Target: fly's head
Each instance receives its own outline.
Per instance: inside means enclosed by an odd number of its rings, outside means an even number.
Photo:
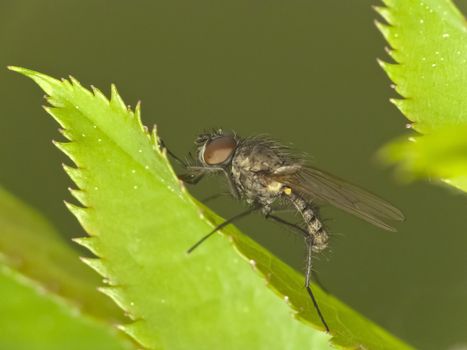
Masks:
[[[222,129],[219,129],[211,132],[200,134],[195,141],[197,148],[197,157],[202,166],[216,168],[229,166],[231,162],[239,141],[236,135],[232,133],[224,133]]]

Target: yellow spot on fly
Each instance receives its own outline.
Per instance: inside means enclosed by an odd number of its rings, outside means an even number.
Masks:
[[[287,195],[291,195],[292,191],[293,190],[289,187],[285,187],[283,190],[283,192]]]
[[[269,191],[275,193],[280,192],[283,185],[282,183],[275,181],[271,181],[268,185],[267,187]]]

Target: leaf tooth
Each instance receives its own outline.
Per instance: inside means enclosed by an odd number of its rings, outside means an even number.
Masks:
[[[373,8],[388,24],[392,25],[394,24],[393,20],[392,13],[388,7],[384,6],[373,6]]]
[[[69,82],[72,89],[73,90],[75,91],[84,93],[89,96],[92,96],[91,92],[82,86],[80,82],[75,78],[73,76],[69,75]]]
[[[94,95],[97,98],[106,105],[110,104],[109,103],[109,101],[103,92],[94,86],[91,85],[91,88]]]
[[[87,193],[84,191],[79,189],[75,189],[70,187],[68,189],[72,196],[78,200],[83,206],[87,207],[88,206],[87,197]]]
[[[117,325],[117,328],[127,334],[134,339],[146,349],[151,349],[155,346],[150,344],[153,343],[148,339],[147,338],[147,333],[141,325],[141,323],[145,321],[143,320],[138,320],[131,323],[123,325]]]
[[[105,264],[101,258],[96,258],[80,257],[80,260],[90,267],[103,277],[108,278],[110,275],[108,267]]]
[[[145,134],[148,135],[147,127],[145,126],[144,125],[141,118],[141,103],[139,100],[136,106],[134,114],[133,114],[138,125]],[[131,111],[130,107],[129,110]]]
[[[53,140],[52,143],[61,151],[66,155],[76,164],[78,164],[78,162],[75,156],[75,142],[61,142]]]
[[[135,107],[134,114],[134,115],[137,120],[141,120],[141,101],[138,101]]]
[[[378,58],[378,62],[381,67],[386,73],[390,79],[394,82],[399,82],[400,80],[400,64],[396,63],[396,64],[386,62],[379,59]]]
[[[154,148],[155,149],[157,153],[161,153],[160,140],[157,134],[157,125],[155,124],[154,123],[151,134],[151,138]]]
[[[59,130],[60,134],[61,134],[69,141],[73,141],[72,134],[70,130],[62,128],[57,129]]]
[[[87,97],[92,98],[93,96],[92,92],[86,88],[76,79],[72,76],[70,74],[69,78],[71,83],[72,90],[80,92],[86,95]]]
[[[86,181],[85,177],[84,177],[82,169],[73,167],[65,164],[61,164],[64,170],[75,184],[77,185],[79,189],[83,189],[85,187]]]
[[[412,121],[415,121],[407,117],[411,115],[412,114],[408,112],[408,101],[405,99],[399,99],[393,98],[389,100],[391,101],[390,102],[394,104],[403,114],[407,118]]]
[[[64,108],[65,106],[65,105],[64,101],[60,98],[56,96],[45,95],[44,97],[48,104],[54,107],[60,108]]]
[[[391,36],[391,27],[388,25],[384,24],[381,22],[377,20],[375,20],[374,23],[377,28],[382,34],[386,41],[391,42],[390,40]]]
[[[58,103],[49,98],[48,101],[50,104],[54,106],[55,107],[47,106],[43,106],[44,110],[56,120],[62,128],[67,129],[66,123],[63,119],[62,115],[60,114],[59,109],[60,108]]]
[[[99,240],[95,236],[91,237],[87,236],[89,237],[83,237],[73,238],[72,241],[86,248],[90,251],[95,255],[99,257],[100,257],[101,253],[100,255],[101,248],[99,245]]]
[[[65,204],[68,209],[78,220],[83,226],[86,221],[87,221],[89,216],[88,215],[87,210],[89,209],[81,207],[66,201],[64,201]]]
[[[124,293],[122,293],[121,288],[122,287],[111,286],[107,286],[105,287],[98,287],[98,290],[109,297],[123,310],[124,310],[126,315],[132,319],[136,319],[136,317],[131,310],[132,306],[132,303],[128,301]]]
[[[390,64],[390,63],[384,61],[378,58],[377,61],[377,62],[380,66],[382,69],[386,71],[386,66]]]
[[[398,51],[391,48],[387,46],[385,46],[385,50],[390,57],[397,63],[401,62],[400,61],[400,59]]]
[[[394,7],[394,0],[382,0],[383,4],[387,7],[390,8]]]
[[[123,111],[126,111],[126,106],[123,100],[119,94],[115,84],[112,84],[111,87],[111,93],[110,104],[116,108]]]

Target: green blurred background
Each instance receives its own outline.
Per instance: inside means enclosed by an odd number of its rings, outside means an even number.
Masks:
[[[389,140],[405,133],[406,120],[387,100],[396,95],[375,59],[385,56],[384,41],[373,25],[375,0],[346,1],[262,0],[221,1],[217,0],[128,1],[80,0],[1,0],[0,5],[0,87],[2,114],[0,121],[0,183],[21,198],[39,209],[68,237],[81,236],[81,229],[64,207],[63,198],[71,199],[66,188],[71,185],[61,168],[61,162],[69,162],[51,143],[51,139],[59,138],[56,124],[40,107],[44,102],[40,90],[29,81],[4,69],[9,64],[24,66],[58,77],[74,76],[86,85],[92,84],[108,92],[110,83],[116,83],[126,102],[132,106],[141,99],[145,125],[157,124],[160,134],[175,153],[182,155],[191,150],[194,137],[205,128],[222,127],[235,130],[241,135],[268,133],[312,155],[318,166],[365,187],[396,204],[408,217],[396,233],[387,233],[329,207],[322,210],[333,236],[331,249],[318,258],[316,268],[326,288],[354,308],[420,349],[467,349],[467,238],[465,220],[467,198],[451,190],[430,183],[400,184],[390,172],[375,161],[375,151]],[[301,237],[259,217],[251,217],[238,224],[243,230],[298,269],[303,269],[304,249]],[[226,216],[238,211],[239,205],[227,197],[209,205]],[[199,198],[215,192],[216,180],[211,178],[192,192]],[[456,2],[465,13],[467,0]]]

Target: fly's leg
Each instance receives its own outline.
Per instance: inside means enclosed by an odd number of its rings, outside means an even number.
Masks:
[[[206,197],[201,200],[202,203],[206,203],[210,201],[214,200],[225,195],[229,195],[232,193],[228,192],[220,192]]]
[[[227,179],[230,191],[233,197],[238,200],[239,198],[240,200],[240,194],[236,187],[231,175],[225,170],[224,169],[224,173]]]
[[[177,177],[185,183],[192,184],[196,184],[204,177],[205,173],[202,168],[197,168],[199,167],[194,168],[189,166],[186,161],[184,161],[180,158],[168,148],[163,140],[159,138],[159,147],[166,150],[167,154],[177,163],[185,169],[187,170],[187,173],[181,174]]]
[[[310,235],[304,239],[307,247],[306,267],[305,282],[305,286],[307,291],[309,295],[312,300],[314,306],[322,323],[328,333],[331,332],[323,316],[316,300],[312,291],[310,284],[312,272],[312,256],[314,243],[313,242],[313,237]]]
[[[195,249],[202,243],[210,237],[215,233],[223,228],[228,225],[239,219],[248,215],[259,209],[259,207],[258,206],[254,206],[230,218],[222,223],[216,227],[210,232],[204,236],[192,246],[188,249],[187,253],[190,253]]]
[[[163,140],[159,138],[159,146],[161,150],[164,149],[165,149],[168,155],[169,155],[180,165],[185,168],[187,168],[187,166],[186,162],[181,159],[176,155],[168,148]]]
[[[265,215],[266,219],[270,219],[276,222],[287,226],[292,228],[300,233],[302,233],[303,234],[305,238],[309,236],[308,232],[303,228],[298,225],[291,223],[277,216],[270,214]]]
[[[185,183],[194,185],[195,184],[196,184],[204,177],[205,173],[203,172],[189,172],[182,174],[178,175],[178,179],[182,180]]]
[[[327,247],[328,236],[321,222],[317,216],[316,213],[308,202],[300,195],[291,190],[287,187],[283,189],[284,197],[289,199],[296,209],[299,211],[303,218],[307,227],[308,236],[305,237],[305,241],[307,250],[306,262],[305,285],[307,291],[311,299],[321,321],[327,332],[329,332],[329,328],[323,316],[316,300],[313,294],[310,284],[312,272],[312,256],[313,252],[318,252],[323,250]]]
[[[270,219],[276,222],[287,226],[292,228],[303,235],[306,240],[309,236],[309,233],[303,228],[298,225],[294,224],[283,219],[277,216],[270,214],[268,214],[265,218]],[[329,293],[328,291],[321,282],[317,272],[315,270],[311,270],[311,274],[313,278],[313,279],[321,288],[321,289],[327,293]]]

